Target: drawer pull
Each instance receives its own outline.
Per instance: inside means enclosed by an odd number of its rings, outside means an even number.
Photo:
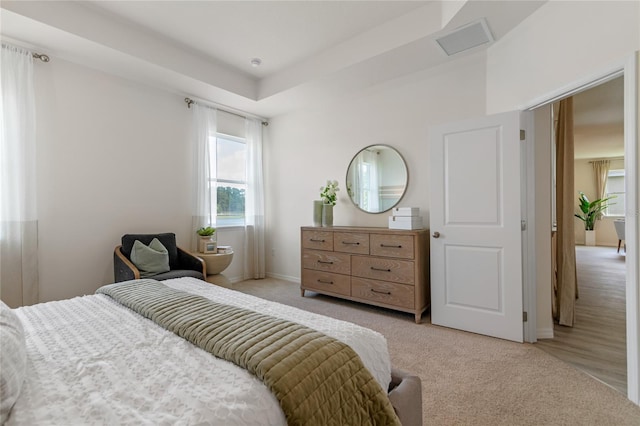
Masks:
[[[333,281],[326,281],[321,279],[317,279],[317,282],[324,284],[334,285]]]
[[[323,243],[326,241],[323,239],[315,239],[311,238],[310,241],[313,242],[319,242]]]
[[[342,241],[342,244],[349,245],[360,245],[360,243],[358,242],[354,242]]]
[[[391,292],[378,291],[374,289],[371,289],[372,292],[380,294],[391,295]]]
[[[398,248],[398,249],[402,248],[402,245],[392,245],[382,244],[381,242],[380,247],[387,248]]]
[[[371,270],[387,272],[391,272],[391,269],[376,268],[376,267],[371,266],[370,268]]]
[[[317,260],[317,263],[323,264],[327,264],[332,265],[333,263],[333,261],[327,261]]]

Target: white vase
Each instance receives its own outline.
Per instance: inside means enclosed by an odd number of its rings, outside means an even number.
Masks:
[[[322,213],[322,226],[327,227],[332,227],[333,225],[333,208],[334,206],[330,204],[323,204]]]
[[[199,236],[198,251],[202,253],[211,253],[216,251],[217,245],[217,239],[214,233],[213,235],[209,236]]]
[[[313,203],[313,226],[316,227],[321,227],[322,225],[323,200],[314,200]]]
[[[585,245],[588,246],[595,246],[596,244],[596,231],[594,230],[586,230],[585,233]]]

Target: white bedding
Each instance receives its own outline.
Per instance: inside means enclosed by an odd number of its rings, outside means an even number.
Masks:
[[[27,377],[7,425],[127,425],[286,425],[284,415],[276,399],[260,380],[229,362],[218,359],[115,302],[106,295],[92,295],[16,309],[25,329],[28,356]],[[243,307],[303,324],[347,343],[359,354],[365,365],[385,390],[389,386],[391,369],[386,341],[381,334],[355,325],[268,301],[213,285],[190,277],[164,281],[169,286],[204,296],[223,303]]]

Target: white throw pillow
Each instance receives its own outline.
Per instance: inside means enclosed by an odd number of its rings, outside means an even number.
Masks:
[[[27,358],[26,355],[26,345],[23,327],[19,319],[13,310],[7,306],[4,302],[0,301],[0,424],[4,424],[8,418],[13,407],[20,393],[25,378]]]

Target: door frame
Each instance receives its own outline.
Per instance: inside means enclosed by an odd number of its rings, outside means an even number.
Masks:
[[[578,93],[620,76],[624,76],[624,145],[625,149],[626,221],[626,306],[627,388],[627,398],[636,404],[640,404],[640,292],[639,279],[640,275],[638,250],[640,241],[640,188],[639,181],[640,161],[638,145],[638,86],[640,77],[638,59],[640,55],[637,50],[631,55],[601,70],[539,97],[522,106],[520,110],[532,110]],[[523,291],[525,306],[530,312],[536,312],[536,284],[535,277],[537,261],[534,251],[531,247],[535,248],[534,227],[529,225],[526,230],[528,245],[528,255],[523,266],[523,273],[527,275]],[[531,213],[527,219],[529,224],[533,225],[533,208],[535,204],[535,186],[534,177],[531,172],[534,168],[534,159],[529,147],[524,152],[527,170],[524,194],[529,194],[523,202],[527,207],[526,211]],[[536,342],[536,321],[527,321],[525,325],[525,335],[534,338],[526,341]]]
[[[521,141],[521,218],[523,226],[521,238],[522,273],[523,293],[523,311],[526,312],[527,317],[523,324],[523,336],[525,342],[533,343],[537,342],[537,333],[536,274],[536,245],[535,206],[536,202],[535,195],[535,174],[534,161],[535,153],[534,112],[530,109],[520,109],[528,113],[521,114],[521,126],[525,132],[524,137]]]

